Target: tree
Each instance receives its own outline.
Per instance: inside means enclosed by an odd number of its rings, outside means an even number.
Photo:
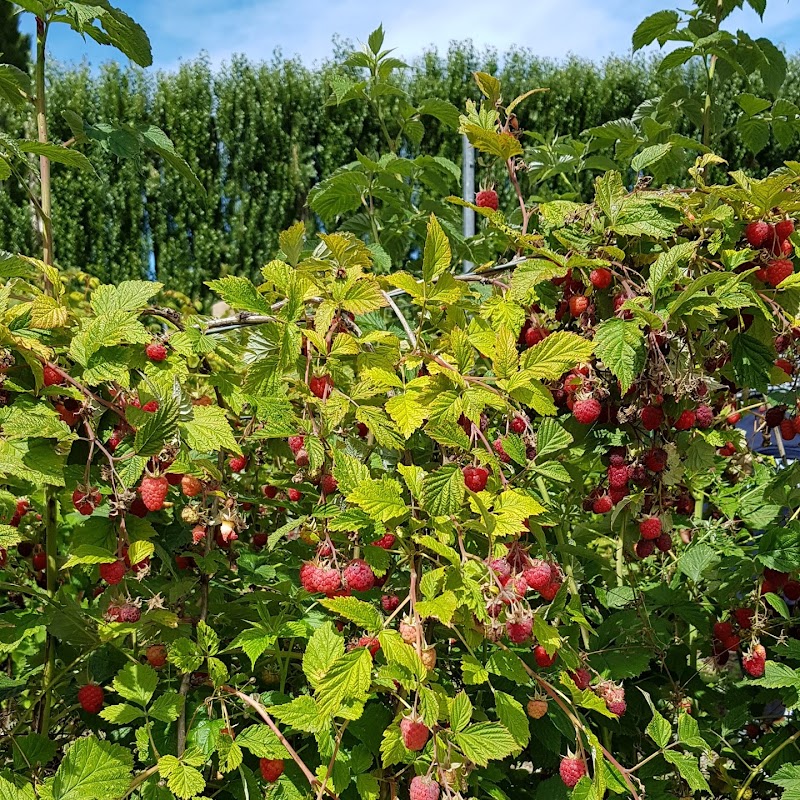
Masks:
[[[19,30],[19,17],[13,5],[4,2],[0,7],[0,54],[4,63],[11,64],[23,70],[28,70],[31,43],[29,35],[21,34]]]

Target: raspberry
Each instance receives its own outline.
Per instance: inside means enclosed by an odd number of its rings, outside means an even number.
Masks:
[[[478,192],[475,199],[475,204],[480,208],[488,208],[495,211],[499,208],[499,201],[497,193],[494,189],[485,189]]]
[[[415,644],[417,639],[417,629],[408,619],[404,619],[400,623],[398,627],[399,632],[404,642],[408,644]]]
[[[673,427],[678,431],[683,431],[691,429],[694,425],[696,421],[696,414],[692,409],[687,409],[682,411],[678,418],[674,421]]]
[[[486,469],[481,467],[467,466],[462,469],[465,483],[468,489],[476,493],[483,491],[487,483],[489,473]]]
[[[645,465],[651,472],[662,472],[666,466],[667,462],[667,452],[658,448],[654,448],[645,455]]]
[[[160,644],[152,645],[146,649],[146,657],[149,665],[157,669],[163,667],[166,662],[167,656],[167,651],[165,646]]]
[[[278,488],[272,485],[263,485],[261,488],[262,493],[265,497],[269,499],[273,499],[277,496]]]
[[[752,619],[754,615],[754,610],[747,608],[738,608],[733,611],[734,617],[739,627],[745,630],[749,630],[752,626]]]
[[[85,712],[92,714],[96,714],[102,709],[104,702],[104,693],[102,688],[96,684],[91,683],[83,685],[78,691],[77,698],[79,703]]]
[[[655,544],[653,540],[640,539],[636,544],[634,548],[637,556],[642,560],[652,555],[655,551]]]
[[[745,229],[745,237],[747,241],[752,247],[759,248],[763,247],[772,233],[772,227],[766,221],[756,221],[748,224]]]
[[[506,463],[510,463],[511,459],[509,455],[506,452],[503,447],[503,442],[502,438],[498,437],[493,443],[493,448],[498,457],[501,462]]]
[[[409,792],[409,800],[439,800],[440,794],[440,785],[430,777],[424,776],[416,776],[411,780]]]
[[[197,545],[205,540],[207,533],[206,528],[202,525],[196,525],[191,532],[193,545]]]
[[[777,588],[782,588],[789,578],[789,573],[779,571],[769,568],[764,568],[764,578]]]
[[[304,447],[304,436],[300,435],[296,435],[288,437],[288,444],[293,453],[297,454],[296,453]]]
[[[99,572],[101,579],[105,580],[110,585],[118,585],[122,580],[126,571],[125,563],[121,560],[109,563],[101,563],[99,566]]]
[[[90,487],[84,491],[81,487],[77,487],[72,494],[72,501],[75,508],[81,515],[90,516],[102,500],[100,493],[95,489]]]
[[[38,552],[33,555],[32,560],[32,566],[34,570],[40,571],[46,569],[47,559],[46,553],[42,552]]]
[[[436,654],[436,650],[434,646],[428,646],[430,647],[423,648],[420,654],[420,659],[427,670],[432,671],[436,666],[437,657]]]
[[[510,423],[510,429],[513,433],[517,434],[521,434],[525,432],[526,426],[526,421],[523,417],[519,416],[515,416]]]
[[[155,400],[152,400],[145,403],[141,408],[142,411],[149,413],[153,413],[159,409],[159,402]]]
[[[775,224],[774,229],[775,234],[779,241],[783,241],[789,238],[794,231],[794,221],[790,219],[784,219]]]
[[[60,371],[48,364],[46,364],[43,369],[43,383],[45,387],[57,385],[61,385],[63,381]]]
[[[781,421],[779,428],[783,441],[789,441],[794,438],[796,434],[793,422],[791,419],[785,419]]]
[[[181,490],[184,496],[189,497],[194,497],[198,495],[202,492],[203,486],[202,482],[197,478],[191,475],[185,475],[181,479]]]
[[[618,466],[610,465],[607,470],[607,475],[609,482],[609,486],[614,489],[620,489],[625,488],[628,484],[629,476],[627,467],[623,465]]]
[[[165,499],[169,490],[169,484],[167,480],[164,476],[147,476],[142,479],[139,490],[142,500],[146,508],[150,511],[158,511],[163,508]]]
[[[547,328],[541,327],[530,327],[525,331],[524,338],[525,343],[528,347],[532,347],[545,339],[549,334],[550,332]]]
[[[147,358],[154,362],[163,362],[167,357],[167,348],[162,342],[152,342],[146,346],[145,351]]]
[[[268,783],[273,783],[277,781],[283,773],[284,769],[284,761],[280,759],[259,758],[259,768],[263,780]]]
[[[529,617],[507,622],[506,627],[506,632],[510,640],[516,644],[521,644],[529,639],[531,635],[533,620]]]
[[[557,656],[555,652],[552,656],[548,655],[544,647],[540,645],[535,645],[533,652],[535,661],[540,668],[546,668],[551,666],[555,663]]]
[[[312,394],[318,398],[325,399],[329,395],[333,388],[334,384],[332,377],[329,375],[324,375],[320,376],[313,376],[309,381],[309,388]]]
[[[355,644],[356,647],[363,647],[369,650],[371,656],[374,658],[377,653],[380,649],[380,643],[378,639],[374,637],[364,636],[359,639]]]
[[[230,458],[228,463],[229,467],[232,472],[242,472],[246,468],[247,464],[247,460],[245,456],[241,455],[237,455]]]
[[[788,375],[794,375],[794,366],[789,360],[782,358],[775,360],[775,366],[780,369]]]
[[[783,588],[784,597],[789,601],[793,603],[797,602],[800,598],[800,582],[793,580],[788,580]]]
[[[649,517],[640,521],[639,525],[639,529],[641,537],[646,540],[655,540],[662,534],[662,525],[661,520],[657,517]]]
[[[664,413],[662,408],[658,406],[649,405],[644,407],[640,411],[640,418],[645,429],[649,431],[653,431],[660,427],[664,420]]]
[[[316,575],[316,591],[323,593],[330,596],[340,591],[342,584],[342,579],[338,570],[331,568],[318,568]]]
[[[310,562],[304,562],[299,571],[299,576],[301,585],[307,592],[314,593],[319,591],[318,584],[318,574],[320,570],[316,565]]]
[[[625,700],[610,700],[606,702],[607,707],[610,712],[618,717],[620,717],[624,715],[626,711],[627,707]]]
[[[569,308],[571,315],[577,317],[586,312],[589,305],[589,300],[585,295],[579,294],[571,297],[569,301]]]
[[[251,543],[255,549],[259,549],[263,548],[267,544],[269,537],[267,533],[264,532],[254,533],[251,539]]]
[[[338,482],[334,476],[330,474],[324,474],[320,481],[320,487],[323,493],[327,495],[335,493],[338,488]]]
[[[125,429],[118,427],[113,429],[107,441],[108,448],[112,453],[116,450],[125,438]]]
[[[604,290],[610,286],[612,281],[612,274],[608,269],[602,268],[597,268],[599,269],[592,270],[589,277],[592,285],[595,289]]]
[[[404,745],[409,751],[418,751],[423,749],[429,737],[430,732],[426,725],[419,719],[412,716],[408,716],[403,718],[400,723],[400,730]]]
[[[176,565],[179,570],[184,571],[192,568],[196,565],[194,559],[190,556],[177,555],[175,558]]]
[[[130,604],[124,604],[119,610],[119,621],[122,622],[133,623],[138,622],[141,616],[141,611],[137,606]]]
[[[609,462],[611,466],[619,467],[625,465],[627,454],[627,448],[620,446],[611,448],[609,452]]]
[[[540,719],[546,715],[548,710],[548,704],[546,699],[542,698],[531,698],[527,705],[527,712],[530,717],[534,719]]]
[[[591,682],[591,674],[584,668],[579,668],[579,669],[569,674],[578,689],[582,691],[588,688]]]
[[[529,567],[525,569],[523,576],[528,586],[535,591],[541,592],[552,581],[553,573],[552,567],[548,562],[538,559],[533,559]]]
[[[655,541],[656,548],[661,552],[664,553],[668,552],[672,549],[673,543],[671,535],[669,533],[663,532]]]
[[[361,422],[356,422],[356,428],[357,432],[360,438],[367,438],[369,434],[369,428],[365,423]]]
[[[731,622],[725,621],[717,621],[713,627],[713,634],[716,639],[720,641],[723,641],[733,634],[733,626]]]
[[[385,613],[391,614],[393,612],[400,606],[400,598],[396,595],[383,595],[381,598],[381,605]]]
[[[396,541],[396,536],[391,533],[386,533],[381,537],[373,542],[372,545],[383,549],[387,550],[391,549],[394,545]]]
[[[614,505],[612,499],[609,495],[605,494],[595,500],[592,505],[592,511],[596,514],[604,514],[610,512]]]
[[[375,584],[375,575],[370,566],[364,561],[360,559],[355,559],[348,564],[343,573],[344,583],[354,591],[361,592],[366,592],[373,588]]]
[[[552,581],[542,588],[539,593],[545,601],[550,602],[555,598],[562,585],[560,579]]]
[[[602,409],[601,404],[594,398],[588,398],[583,400],[579,400],[574,403],[572,410],[573,415],[580,424],[586,425],[590,425],[597,421],[601,413]]]
[[[612,488],[609,492],[609,496],[613,504],[616,505],[624,499],[629,493],[627,488],[617,489]]]
[[[786,278],[794,272],[793,263],[787,259],[775,259],[770,261],[766,269],[766,282],[773,286],[777,286]]]
[[[719,649],[730,652],[735,652],[738,648],[740,644],[740,639],[738,635],[732,633],[719,641],[722,648]]]
[[[576,757],[566,757],[561,760],[559,767],[559,774],[564,784],[570,789],[574,788],[583,777],[588,773],[584,761]]]
[[[287,496],[290,501],[294,502],[298,502],[302,498],[302,494],[299,490],[294,488],[287,489]]]
[[[742,665],[745,671],[750,675],[757,678],[763,676],[765,671],[766,652],[764,647],[760,643],[751,648],[750,652],[744,655],[742,659]]]
[[[707,405],[699,405],[696,410],[696,421],[699,428],[704,429],[710,428],[713,423],[715,415],[713,409]]]

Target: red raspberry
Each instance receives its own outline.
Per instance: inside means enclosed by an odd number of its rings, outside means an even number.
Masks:
[[[676,420],[675,419],[674,426],[675,430],[680,431],[690,430],[694,425],[696,421],[696,412],[690,409],[683,410]]]
[[[609,492],[609,496],[613,504],[616,505],[624,499],[629,493],[627,487],[620,489],[611,488]]]
[[[495,211],[499,208],[499,201],[497,193],[494,189],[483,189],[477,193],[474,204],[480,208],[488,208]]]
[[[342,586],[342,579],[338,570],[331,568],[318,568],[316,575],[316,591],[332,596],[340,591]]]
[[[369,429],[366,424],[361,422],[356,422],[356,429],[359,437],[363,438],[367,438],[369,434]]]
[[[300,569],[299,576],[301,585],[307,592],[314,593],[319,591],[318,578],[320,570],[316,565],[310,562],[304,562]],[[337,589],[339,588],[337,580]],[[338,572],[336,574],[338,579]]]
[[[489,473],[485,468],[472,466],[467,466],[462,470],[466,487],[476,493],[483,491],[487,483]]]
[[[151,400],[144,404],[141,408],[142,411],[149,413],[153,413],[159,409],[159,402],[155,400]]]
[[[771,236],[773,232],[772,226],[768,223],[764,221],[756,221],[748,224],[745,228],[745,237],[748,243],[755,248],[761,248]]]
[[[175,558],[176,565],[179,570],[184,571],[192,568],[195,566],[195,562],[193,558],[189,556],[177,555]]]
[[[278,488],[272,485],[263,485],[261,488],[262,493],[265,497],[269,499],[273,499],[277,496]]]
[[[663,532],[655,541],[656,548],[663,553],[669,552],[672,548],[673,544],[672,538],[669,533]]]
[[[118,560],[110,563],[101,563],[99,566],[99,572],[101,579],[105,580],[110,585],[118,585],[122,580],[126,571],[124,561]]]
[[[786,599],[793,603],[797,602],[800,598],[800,582],[793,580],[788,580],[783,588],[783,592]]]
[[[236,473],[241,472],[246,468],[247,464],[247,460],[245,456],[241,455],[237,455],[230,458],[228,464],[231,471]]]
[[[162,509],[169,490],[169,484],[167,480],[164,476],[147,476],[142,479],[139,489],[140,496],[146,508],[150,511],[158,511]]]
[[[74,491],[72,495],[72,501],[75,508],[81,515],[90,516],[98,505],[102,502],[102,498],[98,490],[91,487],[85,490],[78,486]]]
[[[297,454],[296,453],[304,447],[304,436],[300,435],[296,435],[288,437],[288,444],[293,453]]]
[[[602,268],[597,268],[599,269],[592,270],[590,274],[590,281],[593,287],[600,290],[605,290],[611,285],[612,279],[612,274],[608,269]]]
[[[400,598],[396,595],[383,595],[381,598],[381,605],[385,613],[391,614],[393,612],[400,606]]]
[[[506,557],[491,559],[488,566],[497,578],[500,584],[504,586],[510,581],[511,575],[511,568]]]
[[[298,502],[302,497],[302,492],[295,488],[289,488],[287,491],[287,496],[290,501],[294,502]]]
[[[33,555],[32,560],[32,566],[34,570],[40,571],[46,569],[47,559],[46,553],[42,552],[38,552]]]
[[[657,517],[648,517],[640,521],[639,525],[639,529],[641,537],[646,540],[655,540],[662,534],[662,525],[661,520]]]
[[[526,429],[526,421],[523,417],[519,416],[515,416],[510,423],[510,429],[513,433],[518,434],[522,434]]]
[[[540,326],[538,327],[531,327],[526,330],[524,336],[525,343],[528,347],[532,347],[545,339],[550,333],[549,329]]]
[[[766,282],[773,286],[777,286],[786,278],[794,272],[793,263],[787,259],[775,259],[770,261],[766,269]]]
[[[586,398],[588,399],[579,400],[574,403],[572,410],[573,415],[580,424],[586,425],[590,425],[597,421],[600,416],[602,409],[601,404],[594,398]]]
[[[642,560],[652,555],[655,551],[655,543],[651,540],[640,539],[636,544],[634,548],[637,556]]]
[[[625,465],[627,456],[627,449],[622,446],[611,448],[609,452],[609,462],[611,466],[619,467]]]
[[[141,616],[141,612],[139,608],[132,604],[124,604],[119,610],[119,621],[129,623],[133,623],[138,622]]]
[[[775,224],[774,228],[775,236],[781,241],[788,239],[794,231],[794,221],[790,219],[784,219]]]
[[[440,787],[438,783],[431,778],[426,776],[416,776],[411,780],[409,794],[409,800],[439,800],[440,792]]]
[[[696,421],[698,426],[702,429],[707,429],[713,424],[715,415],[713,409],[707,405],[699,405],[696,410]]]
[[[552,655],[553,656],[548,655],[544,647],[540,645],[535,645],[533,652],[535,661],[540,668],[547,668],[551,666],[555,663],[557,656],[557,652]]]
[[[284,769],[284,761],[280,759],[259,758],[259,768],[263,780],[268,783],[273,783],[277,781],[283,773]]]
[[[163,362],[167,357],[167,348],[162,342],[152,342],[146,346],[145,351],[147,358],[154,362]]]
[[[783,441],[791,441],[796,435],[794,425],[792,419],[785,419],[781,421],[779,428]]]
[[[754,610],[747,608],[738,608],[733,611],[734,617],[739,627],[745,630],[751,629],[752,625],[752,621],[754,614]]]
[[[538,592],[545,601],[550,602],[557,596],[562,584],[561,579],[560,578],[550,582]]]
[[[713,627],[713,635],[717,640],[722,641],[729,637],[733,634],[733,626],[731,622],[725,621],[717,621]]]
[[[90,683],[80,687],[77,694],[77,698],[79,703],[85,712],[92,714],[96,714],[102,709],[104,702],[104,693],[102,688],[96,684]]]
[[[553,570],[551,566],[548,562],[538,559],[531,560],[530,566],[525,569],[523,576],[528,586],[535,591],[540,592],[552,581],[553,574]]]
[[[570,673],[571,678],[579,690],[584,690],[588,688],[591,682],[591,674],[584,668],[580,668],[574,672]]]
[[[323,493],[327,495],[335,493],[338,488],[338,482],[334,476],[326,472],[322,477],[320,481],[320,487]]]
[[[763,572],[765,578],[774,586],[778,588],[782,588],[789,578],[789,574],[788,573],[769,568],[765,568]]]
[[[119,427],[113,429],[112,433],[111,433],[107,442],[108,449],[112,452],[116,450],[125,438],[125,430]]]
[[[423,749],[428,740],[430,732],[426,725],[419,719],[412,716],[407,716],[402,719],[400,723],[400,730],[404,745],[409,751],[418,751]]]
[[[313,376],[309,381],[309,388],[312,394],[318,398],[325,399],[329,395],[333,388],[334,384],[332,377],[326,374],[327,375]]]
[[[529,617],[513,621],[506,622],[506,632],[510,640],[516,644],[521,644],[531,638],[533,619]]]
[[[559,767],[559,774],[564,784],[570,789],[574,788],[583,777],[588,773],[584,761],[576,757],[566,757],[561,760]]]
[[[766,653],[765,649],[760,643],[751,648],[750,652],[744,655],[742,659],[742,665],[745,671],[750,675],[757,678],[763,676],[765,671]]]
[[[598,514],[604,514],[610,512],[614,505],[612,499],[608,494],[604,494],[593,501],[592,508],[593,513]]]
[[[500,461],[504,463],[510,463],[511,459],[509,455],[505,451],[503,447],[503,442],[502,438],[498,437],[493,443],[493,447]]]
[[[663,409],[659,406],[649,405],[644,407],[640,411],[640,418],[645,429],[649,431],[653,431],[660,427],[664,420],[664,414]]]
[[[654,448],[645,455],[645,464],[648,469],[653,472],[662,472],[666,466],[667,462],[667,452],[658,448]]]
[[[396,536],[391,533],[386,533],[381,537],[373,542],[373,546],[379,547],[379,548],[387,550],[391,549],[394,545],[396,541]]]
[[[156,669],[163,667],[167,659],[167,650],[165,646],[160,644],[156,644],[147,648],[146,653],[146,657],[149,665]]]
[[[60,371],[47,363],[43,368],[43,383],[45,387],[57,385],[61,385],[63,381]]]
[[[364,561],[360,559],[355,559],[348,564],[344,571],[343,576],[345,585],[354,591],[361,592],[365,592],[371,590],[375,584],[375,576],[370,566]]]
[[[584,294],[578,294],[572,296],[569,301],[569,309],[572,316],[577,317],[586,312],[589,305],[589,300]]]
[[[614,489],[620,489],[626,487],[629,479],[628,469],[625,465],[618,466],[610,465],[607,470],[607,475],[609,482],[609,486]]]
[[[181,479],[181,489],[184,496],[189,497],[194,497],[198,495],[202,492],[203,486],[202,482],[194,476],[190,475],[184,475]]]
[[[374,637],[364,636],[359,639],[355,644],[356,647],[363,647],[368,649],[373,659],[380,649],[380,643],[378,639]]]

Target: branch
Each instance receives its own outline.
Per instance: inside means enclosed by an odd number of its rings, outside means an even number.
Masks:
[[[382,291],[381,293],[399,321],[404,330],[413,350],[416,350],[417,346],[417,339],[415,334],[402,312],[392,298],[389,293]]]

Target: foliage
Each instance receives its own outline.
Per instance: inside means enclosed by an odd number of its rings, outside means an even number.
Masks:
[[[156,153],[175,175],[158,179],[156,197],[169,208],[171,180],[204,183],[204,164],[181,160],[169,139],[135,111],[124,123],[69,118],[70,146],[4,135],[1,164],[25,179],[39,216],[43,257],[2,253],[0,301],[0,649],[3,653],[0,797],[25,800],[305,797],[375,800],[410,796],[567,798],[794,797],[800,777],[794,749],[800,675],[795,606],[800,598],[798,466],[786,463],[785,446],[797,435],[798,281],[794,268],[800,163],[792,161],[760,180],[736,169],[720,184],[710,179],[722,158],[705,151],[692,163],[684,189],[627,181],[636,152],[607,170],[585,162],[579,172],[597,173],[592,197],[532,202],[523,188],[526,167],[522,109],[542,95],[523,92],[513,100],[496,76],[475,72],[476,99],[457,111],[440,98],[414,100],[393,77],[399,68],[378,29],[330,80],[332,109],[364,104],[378,118],[386,149],[329,173],[309,198],[327,228],[316,235],[301,221],[286,228],[257,279],[226,273],[207,284],[233,311],[223,320],[200,315],[167,284],[136,279],[81,285],[53,265],[60,227],[50,228],[50,162],[93,185],[92,157],[113,150],[128,170]],[[495,175],[504,171],[518,204],[509,212],[472,204],[482,224],[474,241],[462,241],[456,227],[463,200],[448,195],[453,164],[405,150],[424,136],[429,116],[467,134]],[[149,45],[137,24],[109,5],[26,0],[23,7],[41,15],[35,82],[16,84],[26,103],[45,116],[44,52],[49,25],[65,23],[148,63]],[[241,97],[252,89],[243,64]],[[465,256],[483,265],[462,273]]]

